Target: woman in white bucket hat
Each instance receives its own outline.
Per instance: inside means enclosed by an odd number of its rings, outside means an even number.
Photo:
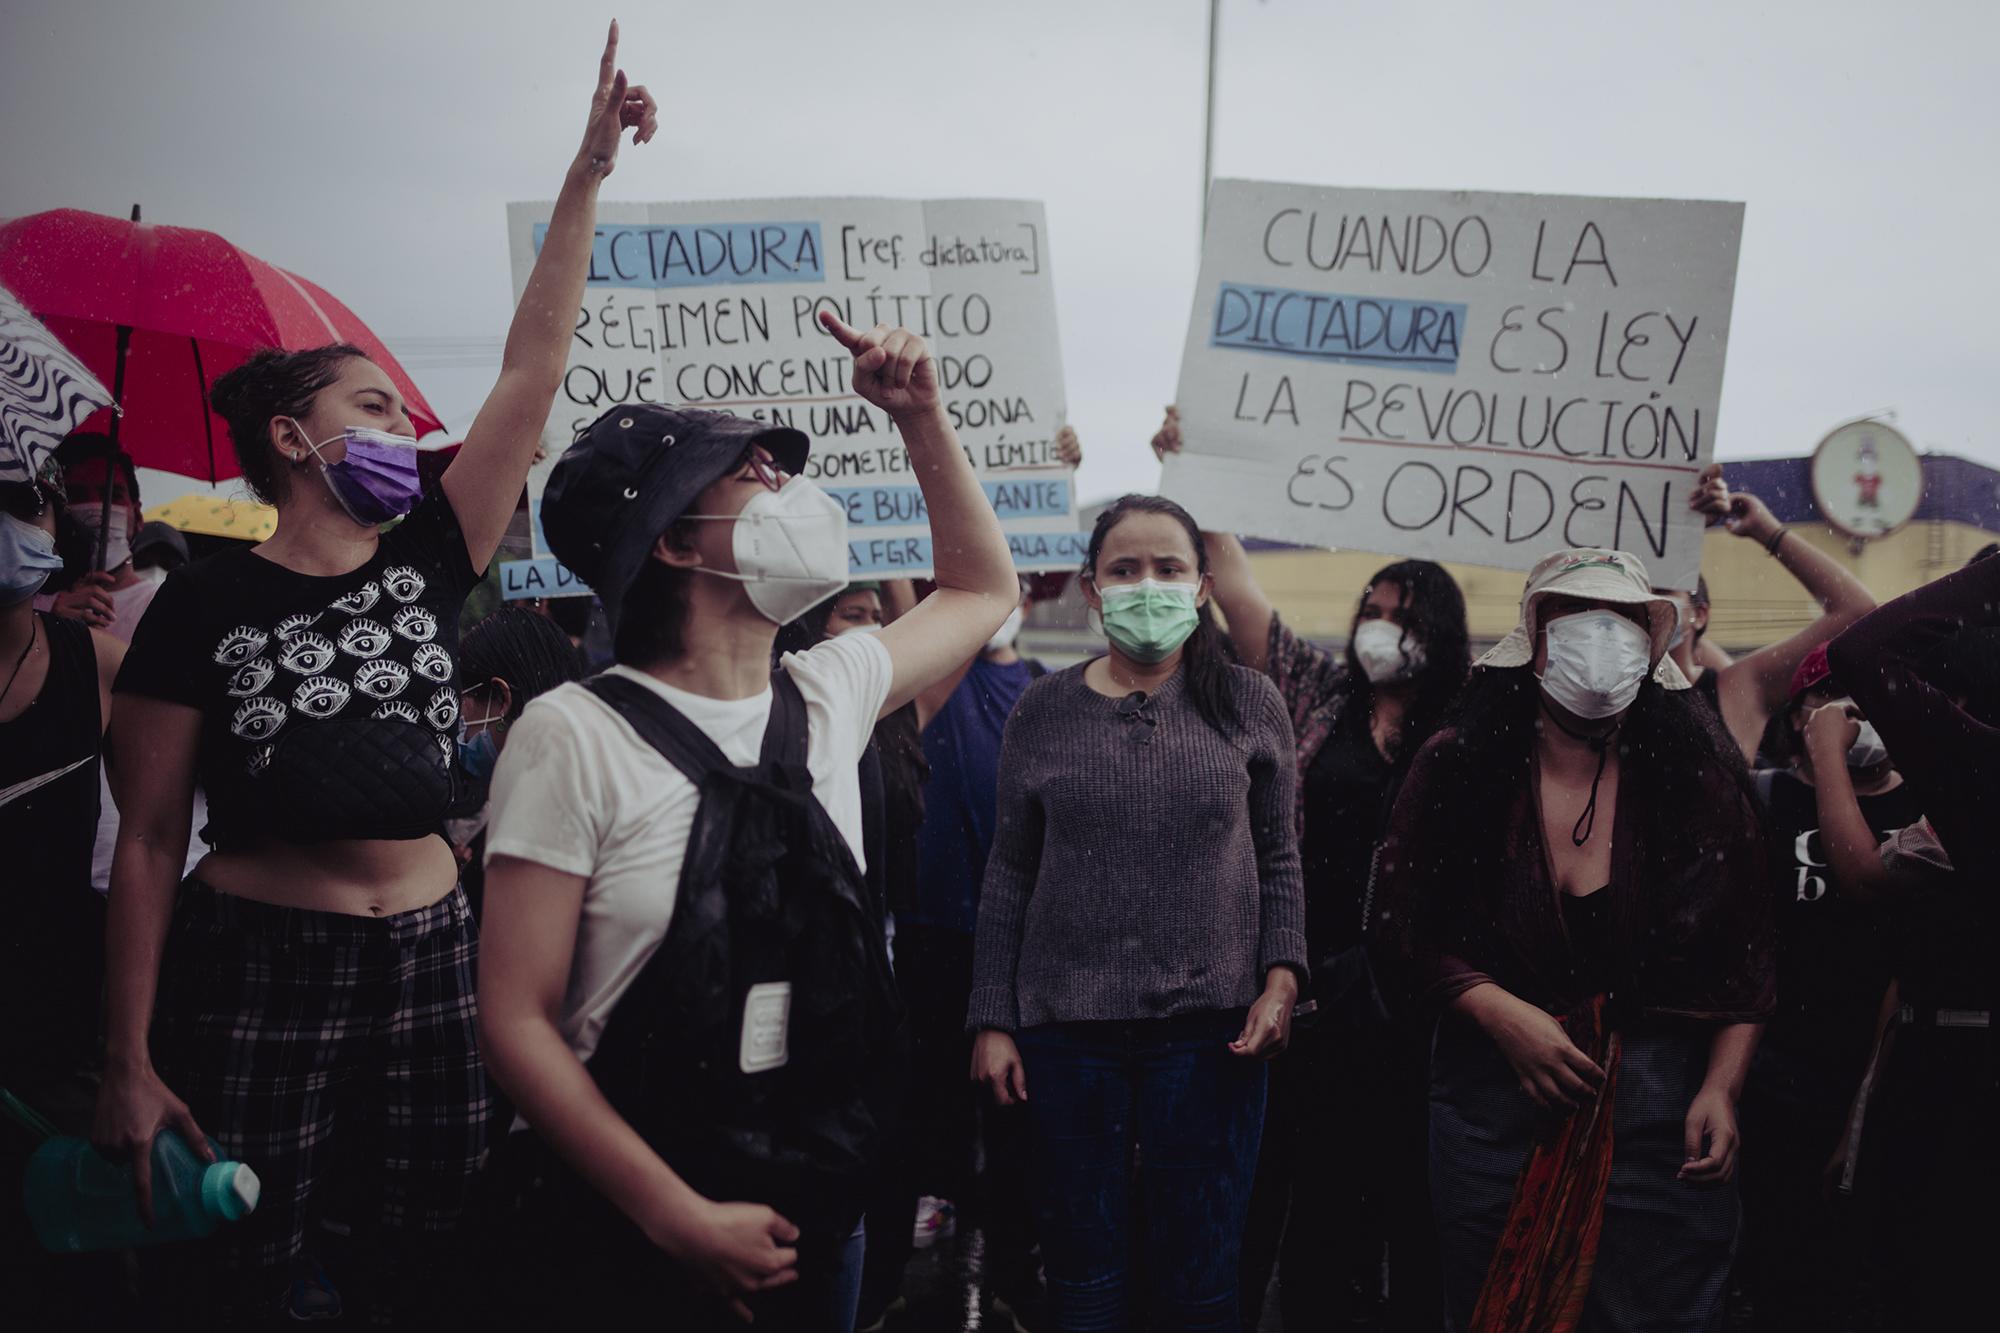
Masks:
[[[1431,1182],[1450,1320],[1456,1329],[1710,1327],[1718,1320],[1737,1222],[1735,1105],[1759,1028],[1774,999],[1761,826],[1743,760],[1666,654],[1680,619],[1674,602],[1653,592],[1642,562],[1621,550],[1569,549],[1548,556],[1529,574],[1516,629],[1478,661],[1457,719],[1420,752],[1397,803],[1382,851],[1375,942],[1388,973],[1441,1015],[1432,1061]]]

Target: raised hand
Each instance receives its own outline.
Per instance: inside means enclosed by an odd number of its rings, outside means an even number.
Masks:
[[[623,131],[631,128],[635,145],[649,142],[658,130],[657,103],[643,85],[629,86],[625,72],[617,67],[618,23],[612,20],[600,64],[598,83],[593,99],[579,157],[599,176],[608,176],[613,169]]]
[[[830,311],[820,311],[820,323],[854,358],[851,378],[855,391],[865,400],[887,412],[892,418],[913,416],[937,411],[941,405],[938,377],[929,350],[921,338],[905,329],[879,324],[865,333],[859,332]]]
[[[1731,534],[1767,542],[1780,525],[1761,499],[1747,492],[1731,492],[1724,481],[1721,464],[1710,463],[1703,471],[1689,498],[1689,508],[1705,514],[1711,527],[1721,523]]]
[[[1066,424],[1060,428],[1055,438],[1055,447],[1058,459],[1064,466],[1074,469],[1081,465],[1083,456],[1080,440],[1074,428]]]
[[[1168,453],[1179,452],[1184,446],[1177,406],[1169,404],[1165,409],[1165,415],[1161,426],[1152,438],[1151,446],[1156,455],[1163,461]]]

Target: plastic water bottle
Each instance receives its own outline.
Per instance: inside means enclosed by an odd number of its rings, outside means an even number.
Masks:
[[[151,1184],[155,1224],[149,1228],[140,1218],[130,1163],[106,1159],[85,1139],[68,1136],[49,1137],[31,1156],[26,1173],[25,1201],[37,1239],[50,1252],[83,1252],[206,1237],[222,1223],[240,1220],[256,1208],[261,1186],[253,1170],[239,1161],[204,1162],[178,1133],[162,1129],[153,1143]]]

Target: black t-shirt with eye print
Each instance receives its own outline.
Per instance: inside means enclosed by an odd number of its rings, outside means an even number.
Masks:
[[[203,715],[198,773],[207,795],[211,822],[201,835],[214,847],[231,848],[268,835],[305,842],[336,838],[411,838],[435,831],[451,803],[458,714],[456,630],[463,603],[478,579],[448,499],[434,487],[402,522],[381,537],[374,557],[347,575],[298,574],[243,547],[193,563],[169,575],[136,629],[115,690],[192,706]]]

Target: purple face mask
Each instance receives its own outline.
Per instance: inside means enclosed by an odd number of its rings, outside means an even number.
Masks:
[[[361,427],[349,427],[343,433],[347,448],[343,459],[329,465],[320,454],[321,445],[332,442],[307,443],[321,464],[321,471],[334,498],[354,521],[365,526],[377,526],[411,511],[421,494],[415,439]]]

